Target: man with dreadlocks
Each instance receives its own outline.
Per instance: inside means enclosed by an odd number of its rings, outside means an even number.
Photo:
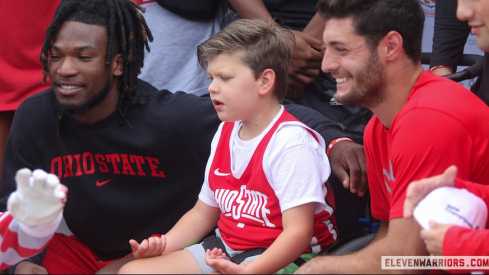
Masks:
[[[32,96],[23,102],[16,113],[5,152],[4,171],[0,185],[0,210],[5,210],[7,197],[15,188],[14,175],[19,168],[42,169],[55,175],[70,189],[70,196],[64,210],[64,219],[73,235],[56,234],[50,243],[41,266],[24,261],[14,268],[16,272],[82,273],[86,274],[96,272],[109,263],[130,253],[129,238],[141,241],[155,233],[167,232],[194,204],[200,190],[213,136],[220,122],[209,99],[179,92],[174,94],[166,90],[158,91],[151,85],[137,78],[143,65],[144,49],[153,38],[137,5],[130,0],[62,0],[48,29],[41,56],[45,77],[49,76],[51,88]],[[350,142],[337,142],[344,134],[339,127],[311,109],[287,103],[286,110],[321,134],[327,143],[335,144],[330,151],[331,169],[348,185],[365,184],[365,164],[363,147]]]

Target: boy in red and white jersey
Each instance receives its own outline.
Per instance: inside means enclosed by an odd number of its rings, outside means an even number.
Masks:
[[[197,202],[165,236],[149,238],[140,244],[130,240],[136,260],[121,267],[120,273],[209,273],[218,271],[224,273],[274,273],[295,261],[304,253],[317,253],[332,243],[337,235],[333,210],[334,206],[333,195],[326,182],[330,174],[330,167],[323,138],[289,114],[281,104],[287,84],[286,80],[293,39],[289,32],[264,21],[243,19],[234,22],[199,46],[197,52],[200,65],[205,68],[212,81],[209,87],[210,96],[219,117],[223,121],[213,139],[203,186]],[[217,226],[216,236],[206,239],[201,244],[195,244]]]

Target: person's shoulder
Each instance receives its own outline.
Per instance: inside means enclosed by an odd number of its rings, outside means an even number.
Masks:
[[[30,96],[21,103],[15,112],[14,123],[15,123],[25,129],[31,129],[37,131],[33,129],[42,129],[42,131],[48,131],[54,125],[55,125],[58,118],[55,104],[56,99],[52,89],[48,87],[48,89]]]
[[[155,100],[158,104],[163,105],[178,103],[186,103],[194,105],[209,104],[210,102],[209,98],[201,97],[181,91],[173,93],[166,89],[159,90],[149,83],[143,80],[138,79],[137,86],[138,93],[142,100],[146,103],[149,101]]]
[[[275,134],[275,143],[280,144],[285,148],[301,145],[316,145],[317,141],[312,132],[307,129],[306,126],[299,122],[285,122],[280,125]]]
[[[484,106],[484,103],[473,93],[461,84],[447,78],[428,72],[423,72],[414,87],[407,104],[412,108],[419,108],[443,111],[447,113],[458,113],[462,111],[466,111],[471,112]]]
[[[55,100],[55,96],[53,92],[52,88],[48,88],[48,89],[32,95],[27,98],[21,102],[21,103],[16,111],[17,112],[22,112],[26,111],[30,112],[34,112],[38,110],[41,111],[51,107],[54,108]]]

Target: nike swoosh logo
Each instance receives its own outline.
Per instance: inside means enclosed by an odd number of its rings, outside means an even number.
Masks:
[[[215,175],[220,176],[227,176],[231,174],[229,173],[223,173],[219,172],[219,168],[217,168],[214,172]]]
[[[110,179],[102,182],[97,181],[99,180],[96,181],[96,186],[98,187],[102,186],[107,183],[111,181],[112,180],[114,179]]]

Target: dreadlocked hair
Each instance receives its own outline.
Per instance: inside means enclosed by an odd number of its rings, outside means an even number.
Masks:
[[[46,32],[46,36],[41,51],[40,60],[43,70],[43,81],[45,84],[48,73],[48,63],[49,49],[63,22],[68,21],[73,21],[91,25],[98,25],[106,28],[108,40],[107,51],[105,65],[110,66],[112,58],[120,52],[123,60],[123,73],[120,78],[118,84],[118,89],[121,94],[118,104],[118,109],[121,116],[120,124],[127,123],[131,129],[131,125],[125,116],[130,106],[135,105],[144,105],[140,99],[136,89],[137,76],[141,73],[141,69],[144,64],[144,49],[150,52],[149,42],[153,41],[153,37],[144,18],[140,13],[146,10],[131,0],[62,0],[56,10],[53,19]],[[58,119],[62,119],[61,115]]]

